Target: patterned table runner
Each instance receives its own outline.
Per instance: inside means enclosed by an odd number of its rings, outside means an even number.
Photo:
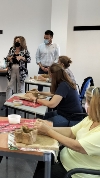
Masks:
[[[19,98],[21,97],[15,96],[7,100],[7,102],[12,102],[12,104],[14,100],[21,100],[23,102],[23,105],[33,107],[35,108],[41,106],[43,104],[36,103],[30,102],[32,101],[22,100]]]

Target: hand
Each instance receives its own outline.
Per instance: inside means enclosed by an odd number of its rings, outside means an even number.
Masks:
[[[13,56],[9,57],[6,58],[10,61],[12,61]]]
[[[44,72],[45,68],[46,67],[41,66],[40,67]]]
[[[35,123],[34,124],[34,128],[37,129],[39,133],[43,133],[44,135],[48,135],[48,131],[52,128],[50,127],[45,123],[46,122],[40,119],[37,119]]]
[[[27,93],[24,95],[32,100],[30,101],[34,101],[35,102],[36,101],[36,97],[34,97],[32,93]]]
[[[44,71],[47,72],[48,72],[48,68],[44,68]]]
[[[38,76],[38,80],[45,81],[46,81],[46,78],[45,78],[40,75]]]
[[[24,57],[21,56],[16,56],[17,60],[19,61]]]
[[[49,67],[47,68],[48,67],[45,68],[44,66],[40,66],[40,67],[44,72],[48,72]]]

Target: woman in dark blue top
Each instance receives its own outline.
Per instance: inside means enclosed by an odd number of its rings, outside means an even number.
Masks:
[[[51,80],[51,95],[53,96],[51,100],[50,101],[46,100],[38,99],[35,97],[31,96],[31,100],[32,99],[37,102],[47,106],[50,108],[54,108],[57,107],[57,111],[54,111],[46,113],[44,119],[51,121],[53,121],[53,125],[56,127],[64,127],[68,126],[68,122],[70,118],[71,122],[70,120],[70,126],[77,124],[78,122],[82,120],[82,118],[80,117],[73,117],[72,119],[71,115],[74,113],[81,113],[82,111],[82,109],[78,94],[77,89],[76,91],[76,86],[72,81],[66,72],[62,68],[60,65],[60,64],[55,63],[51,65],[49,69],[49,73]]]

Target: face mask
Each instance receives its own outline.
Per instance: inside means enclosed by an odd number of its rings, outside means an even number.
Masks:
[[[86,101],[85,106],[85,110],[87,114],[88,112],[88,107],[89,107]]]
[[[48,39],[44,39],[44,43],[47,44],[49,44],[49,40]]]
[[[19,42],[15,42],[15,47],[19,47],[20,45],[20,43]]]

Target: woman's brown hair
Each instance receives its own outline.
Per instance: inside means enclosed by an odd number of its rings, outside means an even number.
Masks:
[[[59,62],[63,64],[65,69],[67,69],[70,65],[72,62],[70,58],[66,56],[59,56]]]
[[[89,118],[95,122],[100,122],[100,87],[96,87],[92,86],[86,91],[86,100],[89,106],[89,112],[88,115],[89,113]]]
[[[50,74],[52,79],[51,82],[51,93],[53,93],[54,94],[59,84],[63,81],[67,82],[70,86],[71,87],[74,89],[76,89],[76,85],[73,83],[68,75],[65,71],[66,70],[62,69],[61,65],[56,63],[52,64],[49,68],[49,76]]]
[[[26,42],[25,38],[22,36],[16,36],[14,39],[13,46],[15,49],[15,43],[17,38],[21,39],[20,40],[21,50],[26,50],[27,49]]]

